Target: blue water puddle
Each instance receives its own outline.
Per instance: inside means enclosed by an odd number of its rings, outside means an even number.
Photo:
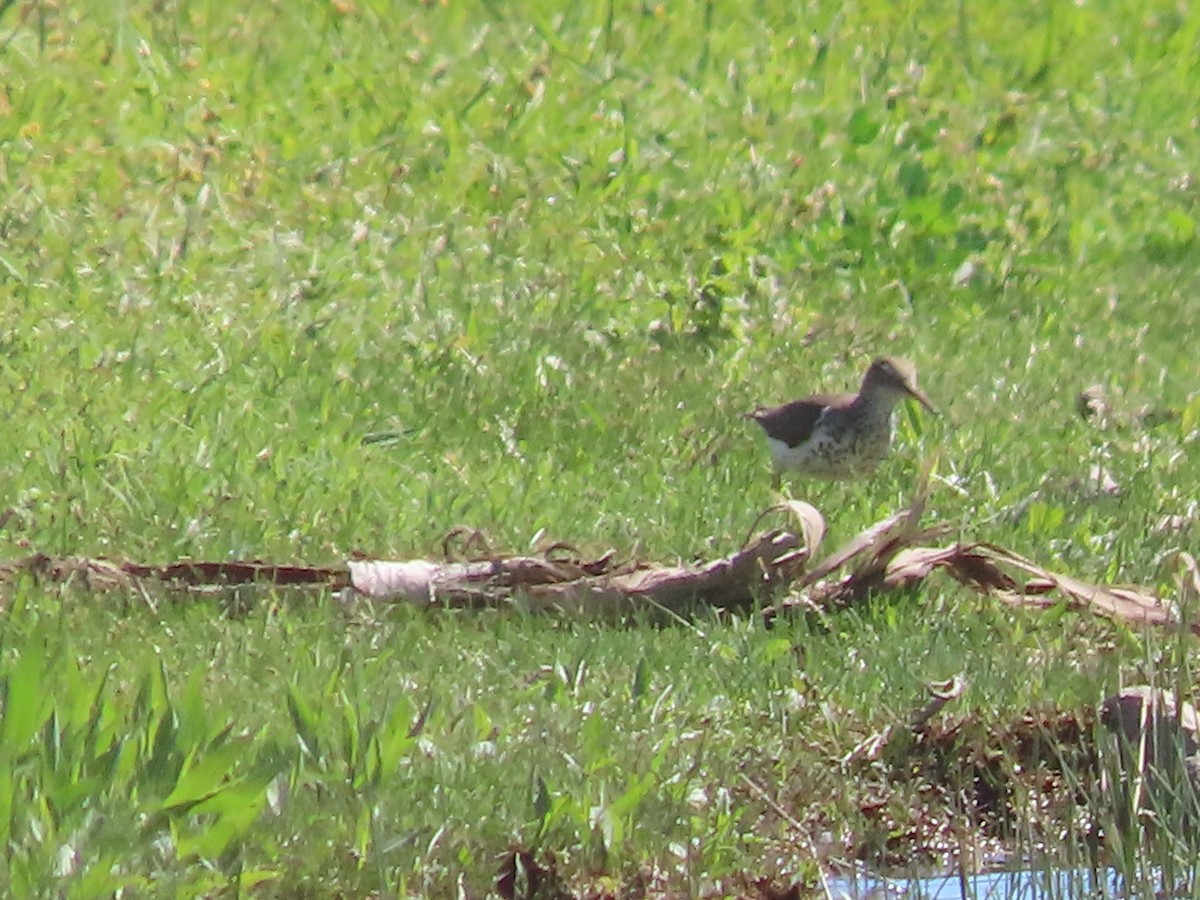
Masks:
[[[1025,900],[1054,900],[1099,894],[1108,897],[1118,897],[1123,895],[1122,882],[1115,870],[1107,870],[1101,873],[1106,883],[1097,884],[1094,872],[1086,869],[1073,870],[1011,871],[974,875],[964,879],[957,875],[912,879],[889,879],[867,876],[831,879],[828,886],[830,895],[838,900],[886,900],[890,898],[924,898],[928,900]]]

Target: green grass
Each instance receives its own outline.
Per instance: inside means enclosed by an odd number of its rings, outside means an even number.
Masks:
[[[0,387],[12,426],[0,444],[0,558],[43,552],[152,560],[247,558],[332,564],[352,553],[432,557],[454,525],[480,528],[498,552],[522,552],[558,540],[628,559],[709,559],[735,550],[771,497],[765,451],[741,411],[817,389],[848,389],[879,352],[910,355],[944,416],[902,415],[896,455],[867,487],[790,486],[828,514],[836,542],[899,507],[922,460],[938,455],[930,516],[1085,578],[1172,586],[1169,555],[1198,534],[1154,530],[1162,515],[1194,516],[1200,398],[1190,336],[1197,332],[1195,66],[1200,20],[1174,4],[885,3],[425,4],[58,4],[42,0],[0,11]],[[832,765],[872,730],[908,714],[926,682],[965,672],[971,686],[958,706],[984,729],[1041,704],[1083,709],[1123,679],[1188,684],[1187,643],[1060,615],[1019,615],[946,584],[767,632],[753,619],[617,629],[512,616],[368,612],[364,620],[278,598],[231,617],[210,603],[144,605],[23,582],[10,591],[0,672],[8,685],[0,753],[0,821],[9,823],[0,869],[9,883],[50,894],[231,892],[326,895],[484,892],[510,844],[552,849],[570,882],[614,889],[642,877],[676,892],[737,891],[740,877],[817,882],[811,849],[743,781],[765,784],[831,859],[872,843],[856,777]],[[1146,406],[1176,414],[1102,430],[1077,418],[1076,394],[1100,382],[1124,411]],[[1078,482],[1100,463],[1123,491],[1094,497]]]

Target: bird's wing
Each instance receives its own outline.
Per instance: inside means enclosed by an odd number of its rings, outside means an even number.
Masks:
[[[808,397],[775,407],[758,409],[747,415],[762,427],[768,437],[782,442],[793,448],[805,442],[812,434],[824,410],[832,404],[846,403],[853,399],[852,394],[823,394]]]

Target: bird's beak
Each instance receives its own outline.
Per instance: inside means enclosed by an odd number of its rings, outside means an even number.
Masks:
[[[909,394],[915,399],[931,413],[936,416],[940,415],[927,396],[918,388],[913,385],[907,388]]]

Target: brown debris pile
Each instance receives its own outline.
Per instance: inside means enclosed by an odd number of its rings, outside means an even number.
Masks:
[[[792,608],[824,610],[854,602],[867,594],[910,587],[940,570],[971,589],[1015,605],[1050,606],[1064,601],[1076,608],[1141,625],[1182,625],[1199,634],[1197,622],[1184,622],[1179,607],[1200,592],[1200,573],[1193,557],[1180,552],[1180,605],[1145,588],[1094,584],[1052,571],[1005,548],[986,542],[935,543],[951,531],[947,524],[921,525],[928,490],[923,479],[910,506],[875,524],[827,556],[817,557],[825,531],[824,517],[809,504],[793,500],[767,512],[785,511],[798,525],[797,533],[779,529],[762,532],[728,557],[697,565],[618,565],[611,554],[585,561],[567,545],[556,545],[537,556],[508,556],[490,553],[477,532],[457,531],[472,557],[451,561],[352,559],[342,568],[248,562],[185,561],[159,566],[95,559],[38,555],[0,565],[0,584],[22,576],[94,590],[122,590],[145,594],[156,586],[196,593],[247,586],[340,591],[341,599],[413,603],[428,608],[483,608],[511,606],[531,611],[621,619],[639,613],[682,617],[702,607],[738,611],[762,608],[768,618]]]

